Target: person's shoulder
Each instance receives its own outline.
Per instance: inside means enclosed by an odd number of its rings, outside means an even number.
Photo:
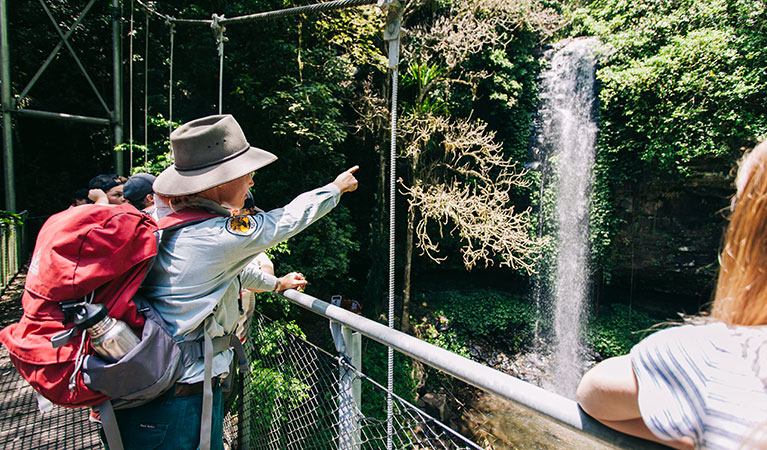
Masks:
[[[710,347],[713,342],[720,342],[724,340],[722,336],[727,334],[727,328],[724,324],[717,322],[703,324],[691,324],[666,327],[647,336],[634,346],[630,352],[634,355],[642,354],[647,352],[654,353],[659,351],[668,352],[676,352],[685,349],[684,351],[689,351],[695,348]]]
[[[710,322],[702,324],[688,324],[671,326],[662,329],[648,336],[645,340],[654,341],[678,341],[682,340],[701,341],[706,341],[712,339],[717,339],[730,334],[728,328],[724,323],[718,322]]]
[[[262,219],[260,219],[256,216],[252,215],[238,215],[225,218],[223,225],[227,233],[234,236],[243,237],[249,236],[255,233],[255,231],[259,228],[259,224]]]

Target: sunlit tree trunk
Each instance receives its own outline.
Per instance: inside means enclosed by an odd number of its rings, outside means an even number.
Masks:
[[[400,330],[406,333],[410,332],[410,319],[412,284],[412,269],[413,253],[415,242],[416,210],[410,203],[408,207],[407,222],[405,244],[406,244],[403,280],[402,308],[400,320]],[[418,176],[420,156],[418,152],[413,152],[409,161],[410,178],[413,186],[420,186],[421,183]]]
[[[406,333],[410,332],[410,308],[412,284],[412,266],[414,243],[415,213],[413,209],[409,207],[406,234],[406,249],[404,267],[402,308],[400,326],[400,330]]]

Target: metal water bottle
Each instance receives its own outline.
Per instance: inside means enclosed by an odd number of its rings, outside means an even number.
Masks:
[[[96,353],[108,362],[116,362],[135,346],[139,344],[140,340],[124,322],[108,316],[106,307],[101,304],[85,304],[79,308],[75,314],[75,325],[81,330],[87,330],[91,340],[91,345]]]

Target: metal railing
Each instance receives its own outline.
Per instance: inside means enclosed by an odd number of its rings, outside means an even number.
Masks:
[[[360,333],[403,354],[478,388],[520,405],[530,410],[540,413],[581,434],[587,435],[603,444],[626,448],[651,449],[668,447],[641,439],[626,435],[605,426],[583,412],[576,402],[528,383],[499,371],[416,338],[313,297],[294,290],[284,291],[283,296],[295,304]]]
[[[4,291],[18,273],[23,266],[27,251],[25,222],[28,215],[27,210],[19,214],[22,217],[20,222],[13,220],[6,222],[0,223],[0,256],[1,260],[0,275],[1,279],[0,292]]]
[[[355,450],[382,449],[391,441],[393,448],[442,449],[464,449],[497,448],[472,442],[473,436],[463,436],[410,402],[392,392],[393,414],[388,418],[383,408],[388,396],[387,389],[364,374],[360,339],[366,338],[394,349],[441,372],[514,403],[518,410],[507,414],[540,417],[542,423],[531,424],[525,419],[523,427],[532,437],[552,437],[556,444],[537,448],[666,448],[660,445],[628,436],[603,426],[582,412],[575,402],[478,363],[297,291],[290,290],[282,293],[288,300],[329,320],[339,355],[332,354],[307,341],[289,327],[256,314],[251,325],[247,348],[251,372],[236,375],[234,385],[225,399],[224,446],[227,450],[241,449],[294,450],[331,449]],[[41,416],[37,410],[32,389],[16,373],[0,347],[0,449],[67,449],[99,448],[98,427],[88,423],[88,409],[57,408]]]

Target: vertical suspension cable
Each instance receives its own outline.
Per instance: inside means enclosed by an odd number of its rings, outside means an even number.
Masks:
[[[218,97],[218,115],[222,114],[222,95],[223,73],[223,65],[224,59],[223,46],[223,42],[220,47],[221,49],[219,56],[219,74]]]
[[[168,102],[169,106],[168,121],[168,135],[172,134],[173,112],[173,77],[174,55],[174,42],[175,26],[173,22],[168,19],[166,23],[170,28],[170,46],[169,69],[169,85]]]
[[[398,71],[395,66],[392,71],[392,95],[390,149],[390,181],[389,204],[390,208],[389,231],[389,289],[388,312],[388,327],[394,329],[394,300],[395,278],[395,209],[396,187],[396,153],[397,105]],[[387,381],[387,450],[392,450],[393,418],[393,404],[392,400],[393,386],[393,375],[394,355],[392,347],[388,347],[387,362],[388,362]]]
[[[144,82],[144,167],[146,168],[148,164],[148,145],[149,147],[148,138],[148,82],[149,76],[148,67],[149,45],[149,16],[147,12],[145,12],[145,49]]]
[[[129,44],[129,174],[132,173],[133,165],[133,54],[133,43],[135,31],[134,24],[134,2],[131,0],[130,5],[130,21]]]
[[[219,58],[219,73],[218,96],[218,114],[222,114],[223,92],[223,75],[224,53],[224,43],[228,40],[224,35],[226,28],[219,21],[225,17],[213,13],[211,27],[213,29],[215,36]]]
[[[390,208],[389,237],[389,278],[388,323],[389,328],[394,329],[394,300],[395,278],[395,222],[396,180],[396,167],[397,147],[396,143],[397,115],[398,73],[400,42],[400,25],[402,17],[402,6],[399,0],[384,0],[380,5],[387,15],[386,26],[384,32],[384,38],[388,43],[388,66],[392,71],[391,124],[390,147],[390,180],[389,204]],[[387,362],[387,450],[393,450],[393,389],[394,355],[392,347],[388,347]]]

